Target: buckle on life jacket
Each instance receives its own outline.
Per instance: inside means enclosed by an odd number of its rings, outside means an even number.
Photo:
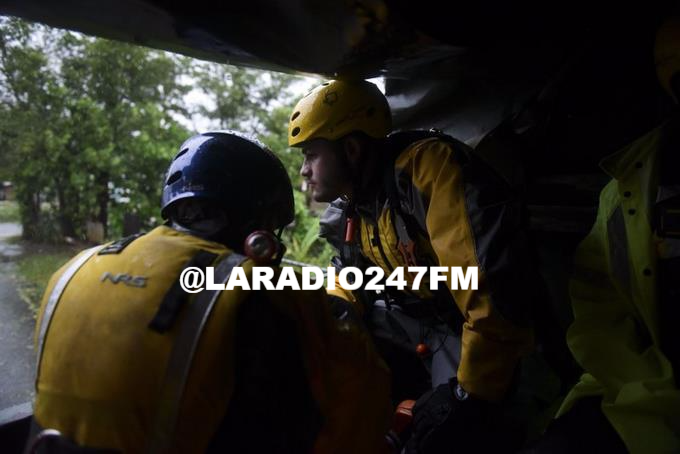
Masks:
[[[116,241],[106,246],[99,251],[97,255],[119,254],[136,239],[144,235],[144,233],[138,233],[123,238]]]
[[[656,205],[657,215],[657,234],[659,237],[666,238],[680,239],[680,204],[677,199],[671,199],[671,201],[676,203],[660,204]]]

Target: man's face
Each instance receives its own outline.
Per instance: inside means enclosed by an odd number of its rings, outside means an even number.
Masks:
[[[308,184],[313,198],[316,202],[330,202],[345,194],[351,189],[351,180],[345,165],[340,159],[339,155],[342,151],[338,149],[330,142],[323,140],[314,140],[305,145],[302,150],[304,158],[300,173]]]

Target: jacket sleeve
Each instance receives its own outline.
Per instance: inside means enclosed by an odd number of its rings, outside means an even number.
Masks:
[[[451,267],[478,267],[478,290],[450,290],[465,320],[462,331],[462,348],[458,379],[464,389],[476,396],[491,401],[498,401],[505,395],[510,385],[519,358],[532,349],[533,335],[528,325],[531,290],[536,283],[529,278],[531,266],[525,262],[527,254],[525,244],[519,234],[519,211],[504,183],[488,168],[472,161],[449,143],[435,139],[429,139],[415,144],[400,155],[396,162],[397,182],[400,192],[409,203],[412,214],[426,231],[440,266]]]
[[[573,277],[570,283],[570,293],[575,320],[568,331],[567,340],[574,357],[586,372],[567,398],[560,413],[566,412],[578,398],[591,394],[603,394],[603,411],[622,437],[631,452],[680,452],[680,392],[675,385],[672,367],[645,325],[631,297],[631,279],[623,280],[618,278],[629,269],[629,259],[621,252],[626,250],[625,226],[618,226],[622,237],[618,241],[614,232],[617,222],[624,222],[621,207],[614,204],[617,184],[613,182],[603,190],[595,226],[576,251]]]

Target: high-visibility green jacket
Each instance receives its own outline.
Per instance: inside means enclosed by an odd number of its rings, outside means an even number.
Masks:
[[[393,165],[401,212],[416,232],[415,238],[419,266],[479,267],[479,286],[477,290],[448,289],[463,317],[461,359],[457,374],[462,387],[472,394],[490,401],[498,401],[506,394],[520,357],[532,349],[533,337],[529,319],[530,306],[534,303],[530,292],[536,284],[520,229],[520,208],[518,200],[500,178],[468,152],[465,145],[433,137],[411,143],[397,155]],[[357,235],[362,259],[385,270],[387,276],[397,267],[409,266],[399,251],[394,218],[383,191],[374,200],[355,208],[360,216]],[[341,252],[344,246],[344,201],[336,201],[331,204],[321,220],[321,234]],[[419,292],[402,292],[406,296],[426,298],[433,295],[422,288],[429,285],[425,280]],[[356,302],[356,295],[339,288],[332,295]],[[413,278],[406,275],[410,287]],[[342,266],[358,266],[351,262]]]
[[[232,254],[225,246],[162,226],[135,240],[117,254],[93,255],[76,273],[63,292],[46,333],[36,384],[35,419],[40,426],[57,429],[72,441],[88,447],[118,449],[124,452],[145,452],[155,423],[167,404],[159,401],[159,391],[164,384],[170,355],[186,312],[182,309],[168,331],[160,333],[149,328],[150,321],[155,318],[162,300],[188,261],[201,250],[217,254],[216,264]],[[180,403],[177,424],[169,435],[171,452],[203,452],[210,443],[224,418],[234,393],[238,352],[245,346],[235,344],[238,314],[255,293],[266,295],[266,299],[285,320],[291,336],[296,337],[307,386],[320,415],[320,427],[314,443],[315,452],[376,452],[382,448],[391,413],[389,398],[389,373],[361,332],[349,325],[339,325],[330,315],[324,292],[286,291],[251,292],[237,289],[221,292],[198,343]],[[38,325],[39,332],[47,301],[60,277],[73,264],[72,260],[53,276],[47,288]],[[274,377],[285,377],[289,369],[269,371]],[[243,265],[247,275],[254,265],[247,260]],[[255,362],[267,360],[264,355],[246,360]],[[196,296],[191,296],[186,304],[195,304]],[[125,279],[111,277],[127,275]]]
[[[680,390],[676,387],[672,366],[660,348],[657,276],[659,251],[664,249],[666,241],[655,236],[650,225],[653,203],[657,197],[658,151],[662,129],[656,129],[603,161],[602,168],[614,178],[602,191],[595,225],[576,251],[574,273],[570,286],[574,321],[568,332],[568,344],[575,358],[585,371],[579,382],[566,397],[559,414],[564,414],[580,397],[602,395],[602,410],[622,438],[629,450],[634,453],[661,453],[680,452]]]

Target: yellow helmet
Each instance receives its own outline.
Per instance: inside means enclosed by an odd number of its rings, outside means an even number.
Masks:
[[[313,139],[321,138],[333,141],[355,131],[360,131],[373,138],[382,138],[391,132],[392,123],[390,110],[386,98],[374,84],[363,80],[353,81],[344,81],[334,80],[322,84],[309,92],[296,105],[290,118],[288,133],[289,146],[299,146],[303,143]]]
[[[669,94],[675,98],[671,85],[671,81],[674,75],[680,74],[680,16],[675,16],[668,19],[662,24],[657,33],[656,38],[654,53],[657,75],[662,86]],[[677,98],[676,101],[680,102]]]

